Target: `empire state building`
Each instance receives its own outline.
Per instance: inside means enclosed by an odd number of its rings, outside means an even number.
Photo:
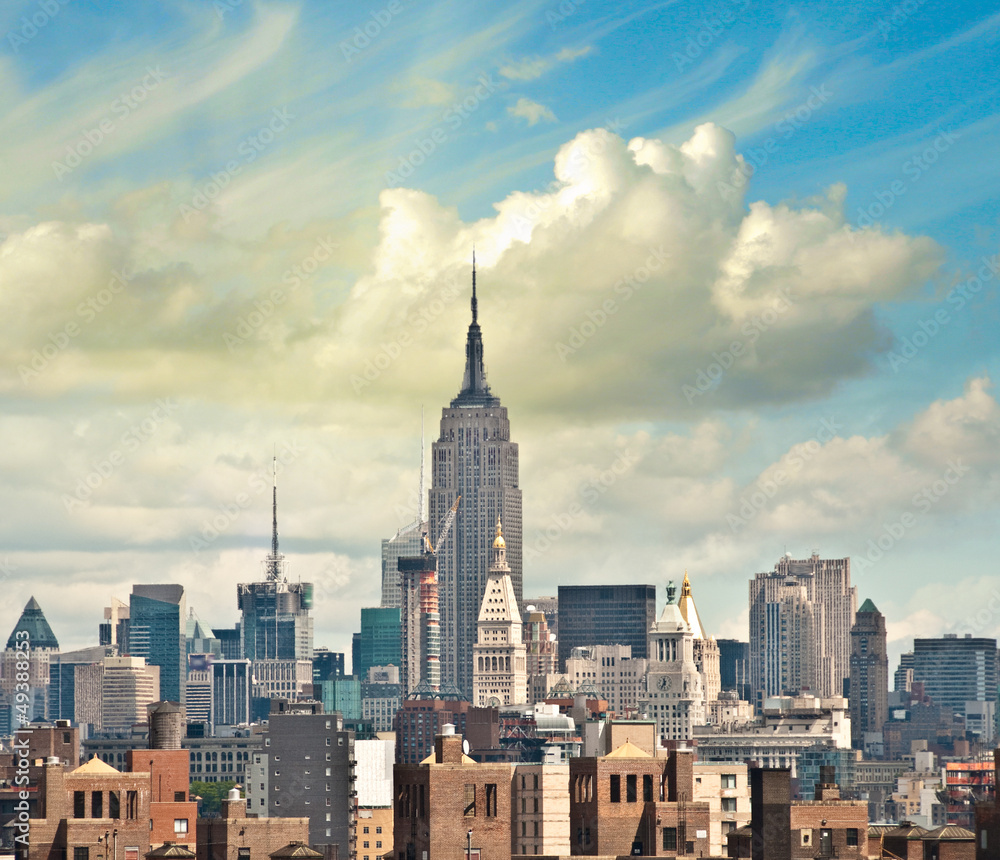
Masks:
[[[522,500],[518,482],[518,445],[511,442],[507,410],[487,384],[481,329],[478,320],[475,262],[473,258],[471,318],[467,336],[465,371],[460,392],[442,412],[439,438],[432,446],[432,486],[429,492],[429,518],[432,544],[437,545],[436,532],[457,495],[462,497],[451,532],[438,552],[438,574],[440,609],[442,690],[453,685],[467,698],[472,694],[473,647],[477,637],[477,620],[487,581],[495,524],[499,517],[503,523],[510,576],[518,604],[522,602]]]

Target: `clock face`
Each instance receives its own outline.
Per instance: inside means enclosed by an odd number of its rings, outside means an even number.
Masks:
[[[664,691],[669,690],[671,686],[671,679],[665,676],[661,676],[657,682],[657,688]]]

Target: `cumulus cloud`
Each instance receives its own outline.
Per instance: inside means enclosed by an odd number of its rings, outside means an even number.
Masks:
[[[511,116],[527,120],[529,126],[533,126],[542,120],[550,122],[555,122],[556,118],[553,112],[547,107],[531,100],[525,97],[521,97],[514,105],[508,107],[507,111]]]

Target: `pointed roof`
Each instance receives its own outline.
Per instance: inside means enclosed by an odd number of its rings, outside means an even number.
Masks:
[[[117,769],[102,761],[94,754],[89,761],[70,772],[73,774],[91,775],[112,774],[116,774],[120,773]]]
[[[957,825],[946,825],[925,833],[922,837],[924,841],[972,841],[976,838],[974,833]]]
[[[623,744],[607,754],[604,758],[651,758],[650,754],[627,740]]]
[[[864,601],[861,607],[856,611],[859,613],[875,613],[879,612],[873,601],[869,598]]]
[[[312,860],[312,858],[323,858],[323,854],[310,848],[306,843],[299,841],[294,841],[274,852],[268,856],[274,860]]]
[[[676,600],[676,589],[672,580],[667,583],[667,602],[663,609],[659,618],[653,625],[651,632],[659,633],[672,632],[684,632],[690,629],[690,625],[684,617]]]
[[[24,641],[25,636],[18,637],[17,634],[20,630],[28,633],[28,640],[30,650],[46,648],[58,650],[59,644],[37,601],[31,596],[9,637],[6,645],[7,649],[15,649],[17,641]]]
[[[184,846],[176,844],[171,841],[166,841],[163,845],[144,854],[144,858],[171,858],[174,860],[190,860],[197,855]],[[316,858],[323,855],[315,854]]]
[[[688,624],[695,639],[706,639],[697,609],[692,594],[690,582],[688,576],[687,570],[685,570],[681,593],[678,605],[681,615]]]
[[[462,388],[458,396],[451,401],[451,408],[468,407],[500,406],[500,399],[493,395],[486,380],[486,372],[483,357],[483,346],[481,330],[478,321],[478,302],[476,292],[476,279],[475,256],[473,251],[472,288],[472,297],[471,302],[472,320],[468,329],[466,349],[466,362]]]
[[[478,622],[494,623],[507,622],[521,624],[522,620],[517,603],[516,595],[510,575],[509,569],[505,564],[502,568],[495,565],[490,568],[478,617]]]

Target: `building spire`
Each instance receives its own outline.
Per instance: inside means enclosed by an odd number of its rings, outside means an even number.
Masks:
[[[418,522],[421,527],[426,518],[425,503],[426,498],[425,483],[425,447],[424,424],[424,409],[422,404],[421,409],[421,446],[420,477],[418,507]]]
[[[471,300],[472,318],[472,323],[473,325],[477,324],[478,312],[478,305],[476,291],[476,269],[475,248],[473,245],[472,260],[472,296]]]
[[[500,406],[500,400],[493,395],[486,380],[486,372],[483,356],[483,346],[481,330],[478,321],[478,301],[476,289],[476,268],[475,253],[473,249],[472,290],[471,302],[472,318],[468,331],[466,347],[466,363],[461,392],[452,402],[452,407],[467,407]]]
[[[277,483],[276,479],[277,469],[277,460],[276,455],[273,457],[272,470],[273,489],[272,494],[272,537],[271,552],[265,561],[266,578],[270,581],[278,581],[282,577],[283,557],[279,552],[277,517]]]

